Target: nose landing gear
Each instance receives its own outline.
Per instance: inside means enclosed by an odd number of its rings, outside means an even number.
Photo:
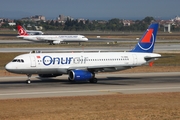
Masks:
[[[27,74],[28,79],[26,81],[27,84],[30,84],[31,82],[30,77],[31,79],[32,74]]]

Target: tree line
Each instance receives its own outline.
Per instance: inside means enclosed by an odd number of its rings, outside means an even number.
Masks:
[[[80,20],[81,21],[68,19],[67,20],[65,23],[60,23],[57,21],[52,20],[48,22],[45,22],[41,21],[36,24],[42,26],[44,30],[56,30],[73,31],[142,31],[146,30],[148,26],[149,26],[151,22],[155,21],[153,17],[147,17],[142,20],[136,20],[132,25],[128,26],[124,26],[123,21],[122,19],[114,18],[110,20],[106,21],[100,20],[91,20],[93,21],[87,20],[84,21]],[[28,24],[30,23],[26,23],[24,24]]]
[[[144,19],[140,20],[132,21],[131,25],[127,26],[126,27],[123,23],[124,20],[122,19],[114,18],[107,21],[101,20],[95,20],[89,21],[91,20],[87,20],[81,21],[83,20],[78,21],[77,19],[75,20],[68,19],[63,23],[57,21],[51,20],[45,22],[43,21],[36,21],[38,22],[29,21],[13,20],[18,24],[25,25],[26,29],[28,24],[29,25],[33,26],[32,27],[27,29],[30,29],[35,30],[35,26],[42,26],[43,30],[45,31],[52,30],[69,31],[142,31],[146,30],[149,25],[153,22],[157,22],[156,21],[153,17],[145,17]],[[16,27],[8,26],[8,23],[6,24],[4,24],[0,27],[9,28],[15,28]],[[180,31],[180,27],[176,27],[172,26],[172,31]],[[159,29],[162,31],[163,31],[163,26],[161,25]]]

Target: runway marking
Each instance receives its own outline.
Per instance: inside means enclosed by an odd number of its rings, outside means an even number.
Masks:
[[[46,94],[50,94],[65,93],[81,93],[96,92],[108,92],[123,91],[133,91],[137,90],[135,91],[144,90],[160,90],[169,89],[167,90],[174,89],[180,89],[180,87],[164,87],[160,88],[139,88],[125,89],[114,89],[100,90],[89,90],[75,91],[59,91],[45,92],[34,92],[20,93],[8,93],[0,94],[0,96],[4,96],[17,95],[31,95]]]

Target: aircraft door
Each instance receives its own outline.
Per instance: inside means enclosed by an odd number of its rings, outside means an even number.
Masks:
[[[137,57],[134,53],[133,56],[133,65],[137,65]]]
[[[36,63],[35,58],[34,56],[30,56],[31,67],[36,67]]]

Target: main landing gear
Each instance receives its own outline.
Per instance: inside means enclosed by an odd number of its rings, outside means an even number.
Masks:
[[[92,75],[93,73],[93,77],[88,81],[91,83],[97,83],[98,79],[97,81],[97,78],[95,78],[95,73],[93,71]]]
[[[98,79],[97,81],[97,78],[92,78],[88,81],[91,83],[97,83]]]
[[[27,84],[30,84],[31,82],[30,77],[31,79],[32,74],[27,74],[28,79],[26,81]]]

